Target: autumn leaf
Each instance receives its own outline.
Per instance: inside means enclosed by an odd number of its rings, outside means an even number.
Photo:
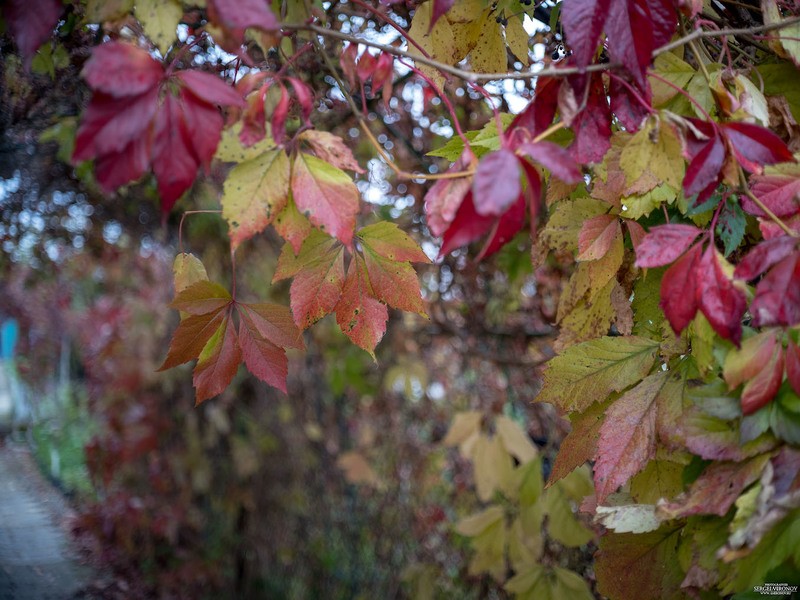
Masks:
[[[663,519],[673,519],[700,514],[713,514],[724,517],[735,501],[746,487],[758,479],[770,457],[770,454],[763,454],[742,463],[716,463],[708,466],[692,484],[688,491],[672,502],[663,502],[658,505],[657,512]]]
[[[253,27],[268,31],[279,29],[279,24],[269,5],[268,0],[209,0],[214,9],[215,18],[223,27],[234,30]]]
[[[432,234],[440,237],[449,227],[455,218],[458,210],[466,195],[472,189],[472,177],[463,177],[438,180],[430,187],[425,196],[424,206],[427,224]],[[455,166],[460,167],[462,163],[457,162]]]
[[[573,412],[570,416],[572,428],[570,432],[562,441],[547,483],[548,487],[595,457],[601,427],[605,419],[606,411],[614,399],[610,398],[608,400],[594,403],[585,410],[580,412]]]
[[[420,293],[419,283],[416,273],[411,265],[407,262],[392,259],[381,253],[386,252],[385,247],[378,246],[380,251],[371,245],[369,238],[359,237],[362,244],[364,260],[373,292],[376,298],[394,308],[417,313],[423,316],[427,316]]]
[[[300,134],[299,139],[308,145],[315,155],[320,159],[339,169],[351,170],[358,173],[364,173],[364,171],[357,162],[351,150],[340,137],[328,132],[314,129],[304,131]]]
[[[771,167],[767,167],[762,174],[752,175],[749,182],[752,193],[777,216],[784,218],[800,212],[800,166],[792,163]],[[743,209],[749,213],[761,217],[766,217],[766,213],[744,194],[741,199]]]
[[[732,153],[743,167],[752,173],[762,173],[764,165],[771,165],[782,162],[794,161],[792,154],[786,145],[776,134],[765,128],[754,124],[742,122],[732,122],[723,124],[725,133],[729,141]]]
[[[548,169],[557,178],[567,183],[577,183],[583,180],[581,171],[578,165],[568,151],[560,146],[551,142],[539,142],[537,143],[525,143],[517,147],[517,152],[526,156]]]
[[[703,231],[694,226],[678,224],[669,224],[651,228],[636,249],[636,266],[646,268],[663,266],[671,263],[687,251],[694,241]]]
[[[296,257],[287,243],[282,250],[273,279],[273,283],[289,277],[294,277],[290,289],[291,307],[295,322],[300,329],[305,329],[334,310],[342,294],[345,277],[343,247],[334,239],[318,231],[314,231],[306,239]]]
[[[223,217],[229,222],[231,245],[234,250],[244,241],[264,230],[286,206],[289,194],[290,166],[289,160],[284,151],[276,148],[257,157],[240,163],[233,168],[225,180],[222,199]]]
[[[369,282],[363,258],[355,254],[351,261],[343,287],[341,296],[335,308],[337,323],[344,334],[354,343],[375,358],[374,350],[384,335],[388,318],[388,310],[386,306],[375,298]]]
[[[50,37],[58,22],[63,6],[60,0],[10,0],[2,6],[2,14],[11,35],[25,62],[26,68],[30,67],[31,61],[37,49]]]
[[[373,251],[391,261],[406,262],[415,262],[430,263],[430,260],[411,237],[399,228],[397,224],[386,221],[381,221],[361,228],[356,235],[362,243],[370,247]]]
[[[259,379],[287,394],[286,379],[288,372],[288,361],[284,350],[278,343],[293,342],[296,348],[300,339],[299,332],[291,321],[291,314],[284,306],[265,305],[239,305],[239,330],[238,341],[241,348],[241,356],[248,370]],[[277,327],[271,322],[277,312],[279,318]],[[292,326],[287,336],[287,326]]]
[[[603,214],[584,221],[579,236],[578,243],[579,253],[576,260],[583,261],[590,261],[599,259],[607,254],[615,238],[621,238],[622,232],[618,216]]]
[[[177,27],[183,15],[182,4],[176,0],[136,0],[135,5],[136,16],[142,24],[145,32],[162,54],[163,57],[177,38]]]
[[[293,249],[295,254],[299,253],[303,243],[313,229],[307,218],[301,214],[297,208],[290,193],[287,202],[282,211],[276,215],[273,222],[273,226],[279,235],[290,244]]]
[[[743,383],[745,383],[740,399],[743,415],[750,415],[766,404],[774,397],[781,385],[783,379],[784,355],[782,344],[778,341],[776,331],[772,330],[755,335],[745,340],[739,348],[732,349],[726,357],[723,370],[723,376],[731,391]]]
[[[696,119],[686,119],[692,126],[686,135],[687,153],[689,160],[683,184],[685,196],[691,196],[700,192],[707,193],[709,187],[716,186],[721,177],[721,173],[726,154],[726,148],[717,128],[714,124]]]
[[[746,309],[746,300],[743,292],[736,287],[728,276],[723,271],[719,254],[713,246],[709,246],[696,266],[696,283],[697,305],[717,333],[724,338],[732,341],[738,345],[741,338],[742,328],[741,319]]]
[[[607,497],[642,469],[655,456],[656,446],[656,421],[659,398],[669,375],[665,372],[658,372],[649,376],[614,402],[607,411],[606,417],[600,429],[594,472],[594,480],[598,503],[603,503]]]
[[[503,214],[519,196],[522,190],[520,179],[520,164],[514,153],[507,149],[501,149],[483,157],[479,163],[474,178],[472,191],[475,208],[477,213],[482,216],[497,216]]]
[[[605,337],[572,346],[560,355],[550,361],[544,373],[544,385],[535,402],[548,402],[568,411],[585,410],[594,403],[603,400],[611,393],[621,391],[641,380],[649,371],[655,360],[658,343],[642,337],[628,336],[624,337]]]
[[[774,325],[792,326],[800,322],[800,252],[795,251],[778,262],[770,269],[757,285],[755,297],[750,307],[754,326],[763,327]]]
[[[601,34],[603,33],[610,6],[612,4],[611,0],[574,0],[570,2],[566,2],[562,10],[562,23],[565,33],[569,40],[578,67],[584,68],[591,63],[598,46]]]
[[[325,161],[305,153],[300,153],[294,158],[291,176],[291,190],[294,201],[300,212],[306,216],[312,224],[349,246],[351,243],[355,226],[355,218],[359,208],[359,193],[351,178],[347,174]]]
[[[610,147],[611,127],[611,113],[603,81],[601,76],[595,74],[590,77],[589,92],[585,106],[572,122],[571,126],[575,132],[575,140],[570,148],[576,161],[583,164],[588,163],[600,163]]]
[[[700,245],[695,245],[668,269],[662,277],[660,294],[661,300],[659,305],[664,312],[673,330],[678,334],[684,330],[694,318],[698,308],[697,277],[697,269],[702,256],[702,249]]]

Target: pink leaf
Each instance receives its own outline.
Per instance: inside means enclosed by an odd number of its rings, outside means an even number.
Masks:
[[[162,64],[150,56],[148,52],[131,44],[113,41],[97,46],[83,68],[82,75],[92,89],[115,97],[136,96],[149,90],[160,83],[165,73]]]
[[[723,125],[728,138],[732,152],[741,165],[750,172],[761,173],[764,165],[769,165],[794,160],[793,155],[786,145],[779,137],[769,130],[757,125],[741,122],[732,122]]]
[[[477,213],[483,216],[496,216],[504,213],[519,196],[521,192],[520,173],[520,162],[514,153],[506,149],[501,149],[485,156],[479,163],[474,179],[472,191]]]
[[[749,281],[760,275],[781,260],[793,252],[797,245],[797,239],[784,235],[783,236],[764,241],[756,245],[738,265],[735,270],[735,277]]]
[[[431,19],[430,24],[431,31],[439,18],[449,11],[451,7],[455,4],[455,0],[433,0],[433,6]]]
[[[270,8],[268,0],[211,0],[213,5],[217,22],[228,29],[245,29],[251,27],[259,28],[268,31],[279,30],[279,23]]]
[[[764,327],[773,325],[792,326],[800,323],[800,253],[795,252],[778,262],[757,285],[755,297],[749,310],[753,316],[753,324],[757,327]]]
[[[611,0],[567,0],[563,5],[561,16],[564,31],[568,39],[578,67],[583,68],[591,63],[598,46],[599,39],[604,29],[611,4]]]
[[[694,226],[678,224],[670,224],[653,227],[641,242],[636,250],[636,266],[643,268],[659,267],[673,262],[688,249],[702,231]]]
[[[699,150],[693,157],[687,168],[683,184],[684,192],[687,197],[698,193],[715,184],[720,180],[722,167],[725,159],[725,145],[715,130],[713,137],[702,145]]]
[[[554,143],[545,141],[536,143],[526,143],[519,146],[517,151],[545,167],[557,178],[567,183],[577,183],[583,180],[583,178],[580,168],[568,151],[562,147]]]
[[[31,61],[36,51],[51,35],[58,22],[63,6],[60,0],[9,0],[3,3],[3,15],[10,33],[24,60],[26,68],[30,66]]]
[[[195,70],[185,70],[177,73],[176,76],[191,93],[204,103],[213,105],[245,107],[246,103],[239,92],[234,88],[215,75]]]

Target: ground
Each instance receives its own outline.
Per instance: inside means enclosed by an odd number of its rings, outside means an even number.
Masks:
[[[79,564],[68,534],[68,524],[72,511],[62,494],[41,476],[26,446],[7,441],[0,448],[0,600],[64,600],[77,597],[90,580],[92,574],[89,568]]]

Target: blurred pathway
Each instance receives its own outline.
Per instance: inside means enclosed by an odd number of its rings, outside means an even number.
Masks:
[[[7,442],[0,449],[0,600],[64,600],[73,598],[76,592],[88,582],[90,571],[70,558],[67,536],[61,527],[70,510],[61,494],[42,478],[26,447]]]

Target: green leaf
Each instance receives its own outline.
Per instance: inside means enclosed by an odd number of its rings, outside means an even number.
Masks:
[[[545,491],[543,499],[545,510],[548,516],[547,527],[548,532],[553,539],[568,547],[578,547],[587,543],[594,537],[593,532],[586,527],[578,520],[573,512],[571,503],[563,488],[563,482],[560,481]]]
[[[286,206],[289,194],[290,162],[283,149],[275,149],[240,163],[231,170],[225,181],[222,199],[223,216],[229,223],[231,244],[233,251],[243,242],[264,230]]]
[[[177,294],[199,281],[208,280],[208,276],[204,265],[195,255],[188,253],[181,253],[176,256],[173,263],[173,276],[175,293]]]
[[[729,198],[726,202],[720,213],[717,224],[717,232],[724,244],[724,256],[729,256],[732,252],[738,248],[744,238],[746,226],[746,218],[744,213],[739,204],[735,198]]]
[[[566,200],[558,202],[552,207],[548,221],[540,233],[540,238],[548,248],[556,251],[567,250],[577,250],[579,235],[583,223],[590,218],[607,213],[610,205],[602,201],[591,198],[584,197],[573,200]]]
[[[648,373],[655,360],[658,343],[641,337],[629,336],[625,337],[604,337],[568,348],[564,353],[550,361],[544,375],[544,387],[535,402],[548,402],[568,411],[583,411],[595,402],[603,400],[612,392],[619,392],[639,381]]]
[[[383,221],[364,227],[358,231],[357,236],[362,243],[370,247],[374,252],[391,261],[401,261],[431,263],[429,258],[424,254],[417,243],[407,234],[400,229],[397,224],[386,221]]]
[[[455,531],[461,535],[469,537],[474,537],[480,535],[488,528],[500,521],[504,518],[504,512],[501,506],[493,505],[488,508],[480,512],[461,519],[455,526]]]

